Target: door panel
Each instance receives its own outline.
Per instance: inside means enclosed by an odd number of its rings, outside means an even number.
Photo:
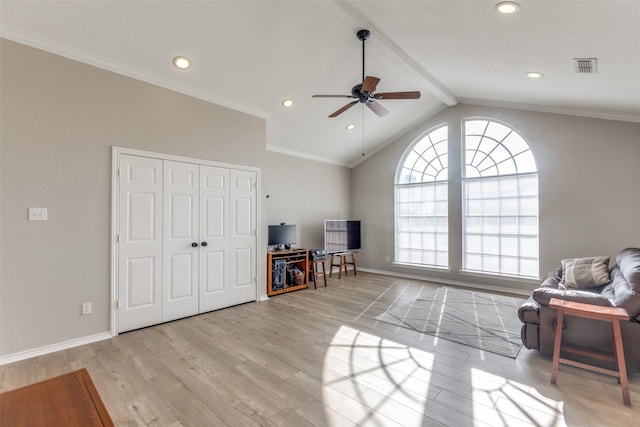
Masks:
[[[157,238],[156,229],[156,215],[154,211],[156,204],[157,195],[152,193],[143,193],[130,191],[128,195],[128,219],[127,240],[130,242],[152,242]]]
[[[192,287],[193,278],[192,275],[192,267],[194,263],[193,255],[188,253],[189,254],[182,254],[172,255],[170,258],[170,272],[171,276],[170,281],[171,285],[170,290],[169,300],[174,301],[192,297],[194,294]]]
[[[119,160],[118,241],[118,333],[159,323],[162,319],[162,160],[126,155],[121,155]]]
[[[210,240],[214,239],[219,240],[225,239],[227,232],[225,228],[225,222],[228,216],[226,212],[227,199],[226,195],[202,195],[205,204],[204,208],[203,225],[204,227],[203,236]]]
[[[171,223],[169,228],[172,240],[181,239],[192,239],[194,227],[193,205],[197,202],[192,195],[182,195],[170,194],[170,207],[171,205],[170,219]]]
[[[154,292],[155,288],[155,257],[128,258],[127,262],[127,281],[128,283],[126,297],[126,307],[131,308],[138,308],[148,306],[155,303],[155,296]]]
[[[199,197],[199,166],[194,164],[171,161],[164,161],[164,202],[163,211],[164,215],[163,244],[163,312],[162,321],[168,321],[197,314],[198,310],[198,246],[192,247],[193,242],[199,245],[198,233]]]
[[[225,269],[224,267],[225,255],[223,251],[209,251],[205,256],[205,275],[203,279],[204,291],[200,294],[205,296],[223,292],[225,291],[224,273]]]
[[[257,172],[231,169],[230,174],[231,185],[230,194],[231,203],[230,222],[231,238],[229,239],[231,259],[230,269],[233,273],[229,279],[229,303],[233,305],[256,300],[257,284],[255,255],[257,250],[256,233],[257,222],[256,214]]]
[[[235,274],[236,279],[235,282],[236,288],[240,287],[251,286],[252,284],[252,269],[247,267],[251,265],[253,260],[251,248],[240,248],[235,250],[236,269]]]
[[[252,238],[254,229],[252,222],[253,209],[252,209],[255,198],[245,197],[239,197],[235,199],[235,237]]]
[[[200,246],[200,295],[199,312],[205,312],[229,306],[229,273],[227,267],[228,261],[229,241],[229,173],[229,169],[200,165],[201,188],[200,192],[201,202],[201,241],[208,244],[204,247]]]

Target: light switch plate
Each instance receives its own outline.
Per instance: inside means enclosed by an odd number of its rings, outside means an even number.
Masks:
[[[28,211],[29,221],[47,221],[47,208],[29,208]]]

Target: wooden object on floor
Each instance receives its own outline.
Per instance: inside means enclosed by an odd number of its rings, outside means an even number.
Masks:
[[[558,368],[561,363],[617,377],[621,385],[623,401],[626,406],[631,406],[627,372],[621,335],[620,320],[629,320],[629,315],[625,309],[617,307],[606,307],[568,301],[552,298],[548,307],[558,310],[551,379],[551,385],[557,385]],[[564,314],[609,322],[612,324],[614,343],[614,356],[604,355],[598,353],[561,345],[561,340]],[[560,350],[580,355],[601,360],[616,362],[618,366],[618,371],[609,370],[560,357]]]
[[[267,294],[270,296],[297,290],[308,288],[309,281],[308,272],[308,250],[304,249],[296,250],[272,251],[267,252]],[[296,268],[304,274],[300,283],[291,281],[289,277],[289,270]]]
[[[326,270],[326,265],[325,263],[326,259],[322,259],[312,260],[309,261],[314,285],[314,289],[317,289],[317,281],[318,277],[322,277],[324,280],[324,287],[327,287]],[[318,264],[322,264],[322,269],[321,272],[318,268]]]
[[[114,426],[112,421],[86,369],[82,369],[44,381],[0,394],[0,426],[63,426],[67,427]]]
[[[331,254],[330,269],[330,277],[332,277],[333,268],[338,265],[339,269],[339,274],[338,278],[340,279],[344,269],[344,274],[347,275],[347,266],[352,264],[354,275],[357,275],[356,264],[356,257],[355,253],[351,252],[340,252]],[[334,262],[334,257],[338,258],[338,262],[336,265]],[[351,255],[351,262],[346,258]]]

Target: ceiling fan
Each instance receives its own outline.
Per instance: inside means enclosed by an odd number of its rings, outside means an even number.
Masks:
[[[421,95],[419,91],[396,92],[375,93],[376,86],[381,79],[371,76],[365,76],[365,41],[370,37],[370,30],[362,29],[357,32],[357,38],[362,41],[362,82],[354,86],[351,91],[351,95],[313,95],[314,98],[354,98],[356,100],[347,104],[330,115],[330,118],[336,117],[344,112],[358,103],[363,103],[376,114],[381,117],[390,113],[377,100],[398,99],[418,99]]]

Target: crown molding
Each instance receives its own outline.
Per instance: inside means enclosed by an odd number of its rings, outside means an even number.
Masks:
[[[574,116],[601,119],[630,122],[640,122],[640,113],[629,113],[606,111],[598,111],[596,110],[590,111],[574,108],[556,107],[550,106],[508,102],[492,100],[468,98],[459,98],[460,104],[467,104],[481,106],[530,111]]]
[[[268,151],[276,153],[320,162],[344,167],[351,167],[348,163],[340,162],[333,159],[328,158],[309,154],[304,152],[282,148],[277,146],[267,144],[266,149]]]
[[[186,85],[179,85],[149,73],[104,58],[79,49],[22,31],[3,26],[0,29],[0,37],[73,60],[131,78],[180,93],[194,98],[265,119],[271,117],[268,112],[244,105],[214,94],[203,92]]]

